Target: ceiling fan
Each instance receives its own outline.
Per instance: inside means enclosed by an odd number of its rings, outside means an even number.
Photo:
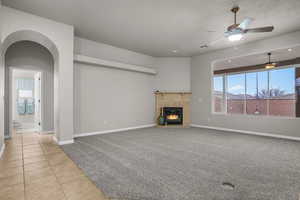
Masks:
[[[230,10],[234,13],[234,24],[230,25],[225,32],[223,37],[217,40],[205,45],[202,45],[201,48],[206,48],[218,42],[219,41],[224,39],[224,35],[229,41],[233,41],[232,42],[241,40],[244,36],[245,34],[252,33],[258,33],[271,32],[274,30],[274,26],[269,26],[254,28],[246,28],[255,20],[252,18],[248,17],[244,19],[241,23],[237,23],[237,14],[240,9],[237,5]]]
[[[271,62],[271,55],[272,55],[270,51],[268,54],[268,61],[265,66],[266,69],[271,69],[276,67],[276,63],[275,62]]]
[[[226,38],[227,37],[229,41],[237,41],[241,39],[242,39],[243,36],[248,33],[256,33],[271,32],[274,30],[274,26],[269,26],[254,28],[249,29],[247,28],[251,23],[254,19],[248,17],[243,20],[239,25],[237,22],[237,14],[240,8],[237,5],[235,8],[234,6],[231,10],[234,14],[234,24],[230,25],[225,33],[224,33]]]

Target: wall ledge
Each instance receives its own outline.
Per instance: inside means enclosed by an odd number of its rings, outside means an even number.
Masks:
[[[240,133],[250,135],[262,136],[266,137],[270,137],[280,139],[284,139],[296,141],[300,141],[300,137],[288,136],[274,134],[268,133],[257,132],[251,131],[241,130],[235,129],[231,129],[219,127],[208,126],[193,124],[191,124],[191,127],[201,128],[208,129],[218,130],[222,131],[231,132]]]
[[[133,71],[143,73],[154,75],[158,74],[157,73],[156,70],[151,68],[137,65],[129,64],[113,61],[96,58],[78,54],[75,54],[74,57],[74,62],[82,63],[87,64],[105,67],[112,68],[129,71]]]

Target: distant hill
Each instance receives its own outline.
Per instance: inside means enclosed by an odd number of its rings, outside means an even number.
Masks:
[[[284,95],[269,97],[270,98],[264,97],[266,98],[259,97],[258,99],[289,99],[295,99],[295,94],[282,94]],[[240,95],[229,93],[227,93],[227,97],[228,99],[237,100],[244,99],[245,97],[244,95]],[[214,94],[216,96],[220,98],[224,97],[223,96],[223,93],[219,91],[215,91]],[[257,96],[254,96],[246,94],[246,98],[249,99],[256,99],[258,98],[255,97]]]

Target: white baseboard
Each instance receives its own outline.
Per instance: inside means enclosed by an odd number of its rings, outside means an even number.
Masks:
[[[1,159],[4,152],[5,148],[5,144],[4,142],[0,151],[0,157]]]
[[[59,141],[56,136],[53,136],[53,140],[59,145],[63,145],[70,144],[74,143],[74,139],[71,140]]]
[[[241,130],[235,129],[231,129],[219,127],[207,126],[199,125],[195,124],[191,124],[191,127],[203,128],[208,129],[218,130],[222,131],[233,132],[245,134],[251,135],[255,135],[260,136],[269,137],[281,139],[286,139],[291,140],[300,141],[300,137],[287,136],[274,134],[269,133],[265,133],[252,131]]]
[[[25,130],[17,130],[16,133],[26,133],[39,132],[39,130],[37,129],[27,129]]]
[[[40,131],[39,133],[44,135],[45,134],[53,134],[54,132],[54,130],[50,131]]]
[[[131,130],[147,128],[156,126],[156,124],[150,124],[146,125],[139,126],[133,127],[131,127],[119,129],[108,130],[96,132],[85,133],[75,134],[74,136],[75,138],[89,136],[95,135],[106,134],[118,132],[121,132]]]
[[[74,143],[74,139],[71,140],[61,141],[58,142],[59,145],[63,145],[70,144]]]

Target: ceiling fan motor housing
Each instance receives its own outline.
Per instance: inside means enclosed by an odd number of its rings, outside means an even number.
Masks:
[[[227,28],[227,32],[226,30],[225,35],[227,37],[234,34],[242,34],[244,33],[243,29],[239,28],[239,25],[241,24],[237,24],[237,19],[236,15],[240,8],[237,5],[235,8],[234,6],[231,10],[234,14],[234,24],[233,24]]]
[[[225,32],[225,36],[227,37],[231,35],[240,34],[244,34],[244,30],[241,29],[241,28],[235,27],[237,28],[227,28],[229,29]]]

